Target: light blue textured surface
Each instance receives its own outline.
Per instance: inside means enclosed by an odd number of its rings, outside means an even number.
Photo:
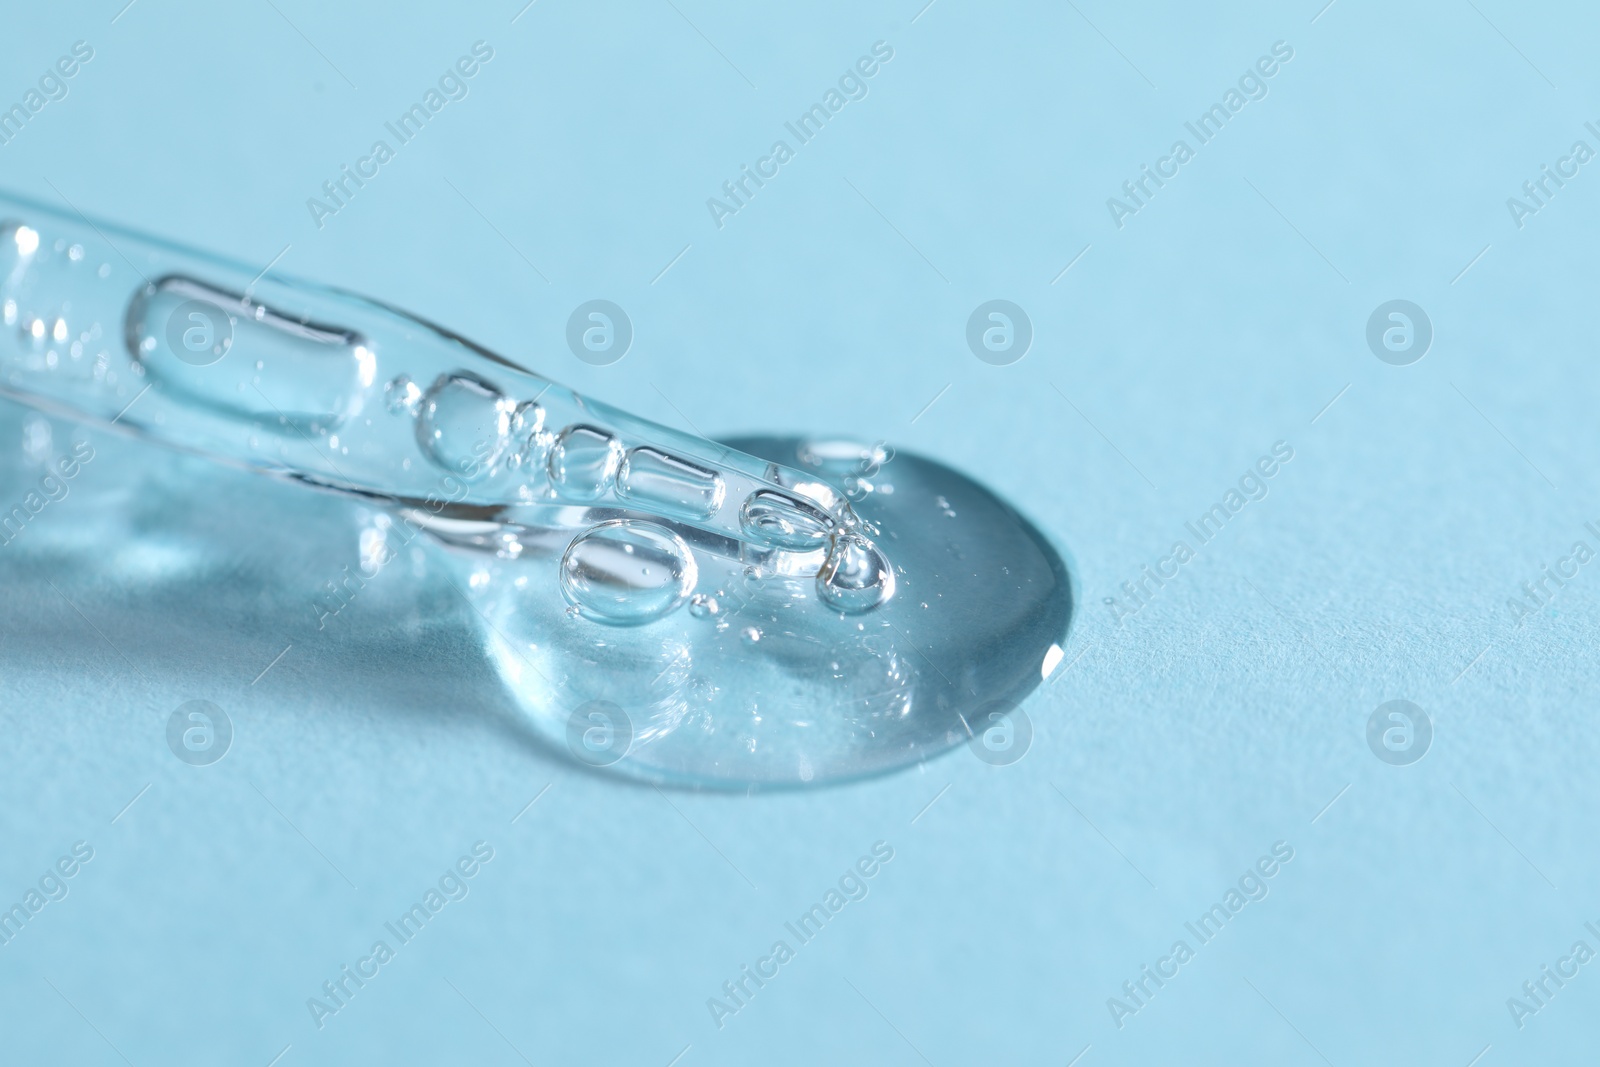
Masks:
[[[833,4],[770,12],[698,2],[496,4],[473,12],[327,9],[295,0],[227,6],[114,2],[7,12],[0,99],[7,106],[78,39],[95,55],[0,153],[6,188],[264,265],[350,288],[430,317],[593,396],[704,433],[847,430],[939,457],[999,490],[1071,552],[1085,596],[1061,673],[1027,705],[1038,735],[1022,763],[997,770],[959,752],[923,768],[847,788],[748,799],[666,793],[576,772],[533,745],[486,661],[472,615],[425,558],[391,568],[320,633],[309,601],[354,558],[361,509],[57,421],[54,441],[88,436],[97,458],[0,555],[4,593],[0,898],[14,900],[79,839],[95,856],[0,954],[0,1036],[8,1063],[298,1063],[907,1063],[1469,1063],[1583,1062],[1599,1036],[1600,975],[1590,963],[1519,1029],[1506,1002],[1600,923],[1594,827],[1600,573],[1591,564],[1521,624],[1506,603],[1600,523],[1591,296],[1600,181],[1590,163],[1519,230],[1505,202],[1600,123],[1596,16],[1582,5],[1309,3],[1127,9],[1113,5]],[[305,1004],[480,839],[495,850],[469,887],[319,1030]],[[705,204],[880,39],[895,51],[855,100],[719,230]],[[321,230],[305,204],[480,39],[495,58]],[[1120,230],[1105,203],[1280,40],[1294,58]],[[1106,1005],[1279,840],[1295,850],[1268,887],[1119,1029]],[[1106,606],[1279,440],[1295,457],[1145,608],[1118,623]],[[720,1030],[706,1005],[880,839],[895,857]],[[173,759],[162,733],[172,708],[198,697],[228,709],[237,738],[223,762],[195,769]],[[567,313],[597,296],[626,307],[638,336],[625,361],[593,368],[564,348]],[[993,297],[1020,303],[1037,331],[1029,356],[1009,368],[981,364],[964,346],[966,316]],[[1375,760],[1363,732],[1374,707],[1404,696],[1434,719],[1433,750],[1409,768]],[[1367,315],[1394,297],[1426,308],[1437,335],[1421,363],[1389,367],[1366,349]],[[6,508],[41,476],[21,455],[23,414],[4,413]]]

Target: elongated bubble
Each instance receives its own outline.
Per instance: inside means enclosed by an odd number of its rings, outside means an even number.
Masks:
[[[187,276],[173,274],[141,288],[129,304],[124,324],[126,346],[155,384],[230,416],[259,417],[269,410],[281,418],[265,420],[265,427],[287,433],[334,431],[363,405],[366,390],[372,385],[376,365],[372,348],[359,333],[341,327],[288,317],[253,300]]]

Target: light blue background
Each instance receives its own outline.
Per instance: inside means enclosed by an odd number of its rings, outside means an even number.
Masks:
[[[1085,595],[1062,672],[1027,705],[1038,733],[1027,759],[995,770],[963,753],[850,788],[751,798],[665,793],[576,772],[532,745],[487,664],[470,613],[425,565],[390,571],[325,633],[306,603],[353,555],[360,510],[91,430],[98,459],[0,558],[5,594],[0,896],[10,901],[79,838],[96,857],[0,956],[0,1036],[7,1062],[298,1063],[790,1063],[1079,1064],[1581,1062],[1600,1036],[1600,966],[1592,963],[1519,1031],[1505,1002],[1600,920],[1594,835],[1600,569],[1592,565],[1520,627],[1505,604],[1599,519],[1592,294],[1600,177],[1590,165],[1519,231],[1504,203],[1600,119],[1596,17],[1581,5],[1462,2],[1184,5],[808,4],[777,12],[692,0],[489,5],[468,13],[255,0],[236,5],[12,6],[0,44],[0,98],[8,104],[79,38],[96,56],[0,155],[4,188],[265,266],[361,291],[445,324],[580,390],[684,429],[852,432],[939,457],[995,487],[1070,551]],[[320,1032],[304,1001],[480,838],[496,859]],[[1278,839],[1296,850],[1271,887],[1120,1031],[1105,1004]],[[896,51],[869,87],[720,231],[704,204],[880,38]],[[880,838],[896,858],[720,1032],[704,1004]],[[304,204],[480,38],[496,58],[321,231]],[[1119,626],[1100,601],[1157,559],[1277,439],[1296,457],[1150,606]],[[1104,203],[1280,39],[1294,60],[1121,231]],[[167,714],[192,697],[228,708],[238,736],[221,764],[190,769],[165,748]],[[564,348],[567,313],[597,296],[627,308],[638,336],[622,363],[591,368]],[[1424,306],[1437,333],[1427,358],[1409,368],[1381,364],[1363,341],[1367,315],[1393,297]],[[1422,763],[1390,768],[1366,748],[1367,715],[1397,696],[1427,708],[1437,735]],[[992,297],[1020,303],[1037,331],[1024,361],[992,368],[965,348],[967,314]],[[20,455],[22,415],[6,412],[6,486],[14,499],[39,475]],[[149,492],[190,490],[178,513]]]

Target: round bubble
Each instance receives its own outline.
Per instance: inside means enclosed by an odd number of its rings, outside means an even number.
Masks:
[[[492,385],[474,375],[463,372],[440,377],[419,400],[417,413],[416,436],[420,449],[437,465],[470,480],[482,477],[499,461],[512,440],[512,419],[517,405]]]
[[[585,619],[616,625],[640,625],[660,618],[682,605],[695,588],[698,573],[695,558],[681,538],[665,527],[646,521],[628,519],[602,522],[572,540],[560,563],[560,581],[563,594]]]

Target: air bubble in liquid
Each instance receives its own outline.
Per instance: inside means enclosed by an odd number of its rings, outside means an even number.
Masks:
[[[124,322],[124,338],[128,353],[164,388],[226,413],[260,419],[263,425],[288,436],[332,431],[360,408],[377,371],[374,352],[365,339],[353,330],[283,316],[244,297],[185,276],[171,275],[142,288],[129,303]]]
[[[400,375],[386,383],[384,390],[386,409],[392,414],[398,415],[405,413],[415,414],[422,395],[420,390],[408,375]],[[258,361],[257,370],[263,366]]]
[[[515,410],[512,422],[512,431],[514,436],[521,439],[539,432],[543,429],[545,418],[545,410],[535,401],[530,400],[519,404]]]
[[[563,594],[583,618],[614,625],[639,625],[661,618],[680,606],[691,595],[698,577],[697,563],[687,545],[667,528],[640,520],[609,520],[590,529],[572,540],[560,562],[560,583]]]
[[[33,414],[26,419],[23,426],[23,452],[30,462],[42,464],[48,461],[52,452],[53,436],[52,426],[48,420],[41,415]]]
[[[835,537],[823,566],[817,574],[815,586],[818,596],[827,604],[840,611],[853,614],[871,610],[890,598],[895,588],[894,571],[880,550],[868,540],[849,532],[841,532]]]
[[[5,243],[11,245],[17,257],[24,260],[32,257],[39,247],[39,235],[37,231],[25,225],[13,223],[4,227]]]
[[[529,400],[518,405],[512,417],[512,446],[506,457],[505,464],[510,471],[540,465],[546,456],[552,439],[544,430],[546,415],[544,408],[535,401]]]
[[[781,548],[804,550],[820,547],[826,540],[835,524],[831,516],[811,501],[776,491],[763,489],[752,493],[743,504],[740,514],[741,527],[745,533]]]
[[[511,423],[516,404],[493,386],[475,375],[458,372],[441,376],[422,397],[418,406],[416,429],[417,440],[424,453],[439,466],[471,480],[487,473],[501,458],[511,441]]]
[[[560,498],[571,501],[588,502],[597,500],[609,492],[624,455],[622,446],[614,436],[596,427],[581,424],[567,427],[552,445],[547,462],[547,470],[552,486]]]
[[[709,520],[722,508],[725,492],[724,482],[716,472],[654,447],[637,447],[627,452],[617,475],[616,491],[620,498],[643,509],[688,519]]]
[[[880,466],[890,458],[887,450],[881,445],[868,445],[849,438],[818,438],[805,441],[797,450],[797,458],[806,466],[834,473],[843,473],[851,470]]]

